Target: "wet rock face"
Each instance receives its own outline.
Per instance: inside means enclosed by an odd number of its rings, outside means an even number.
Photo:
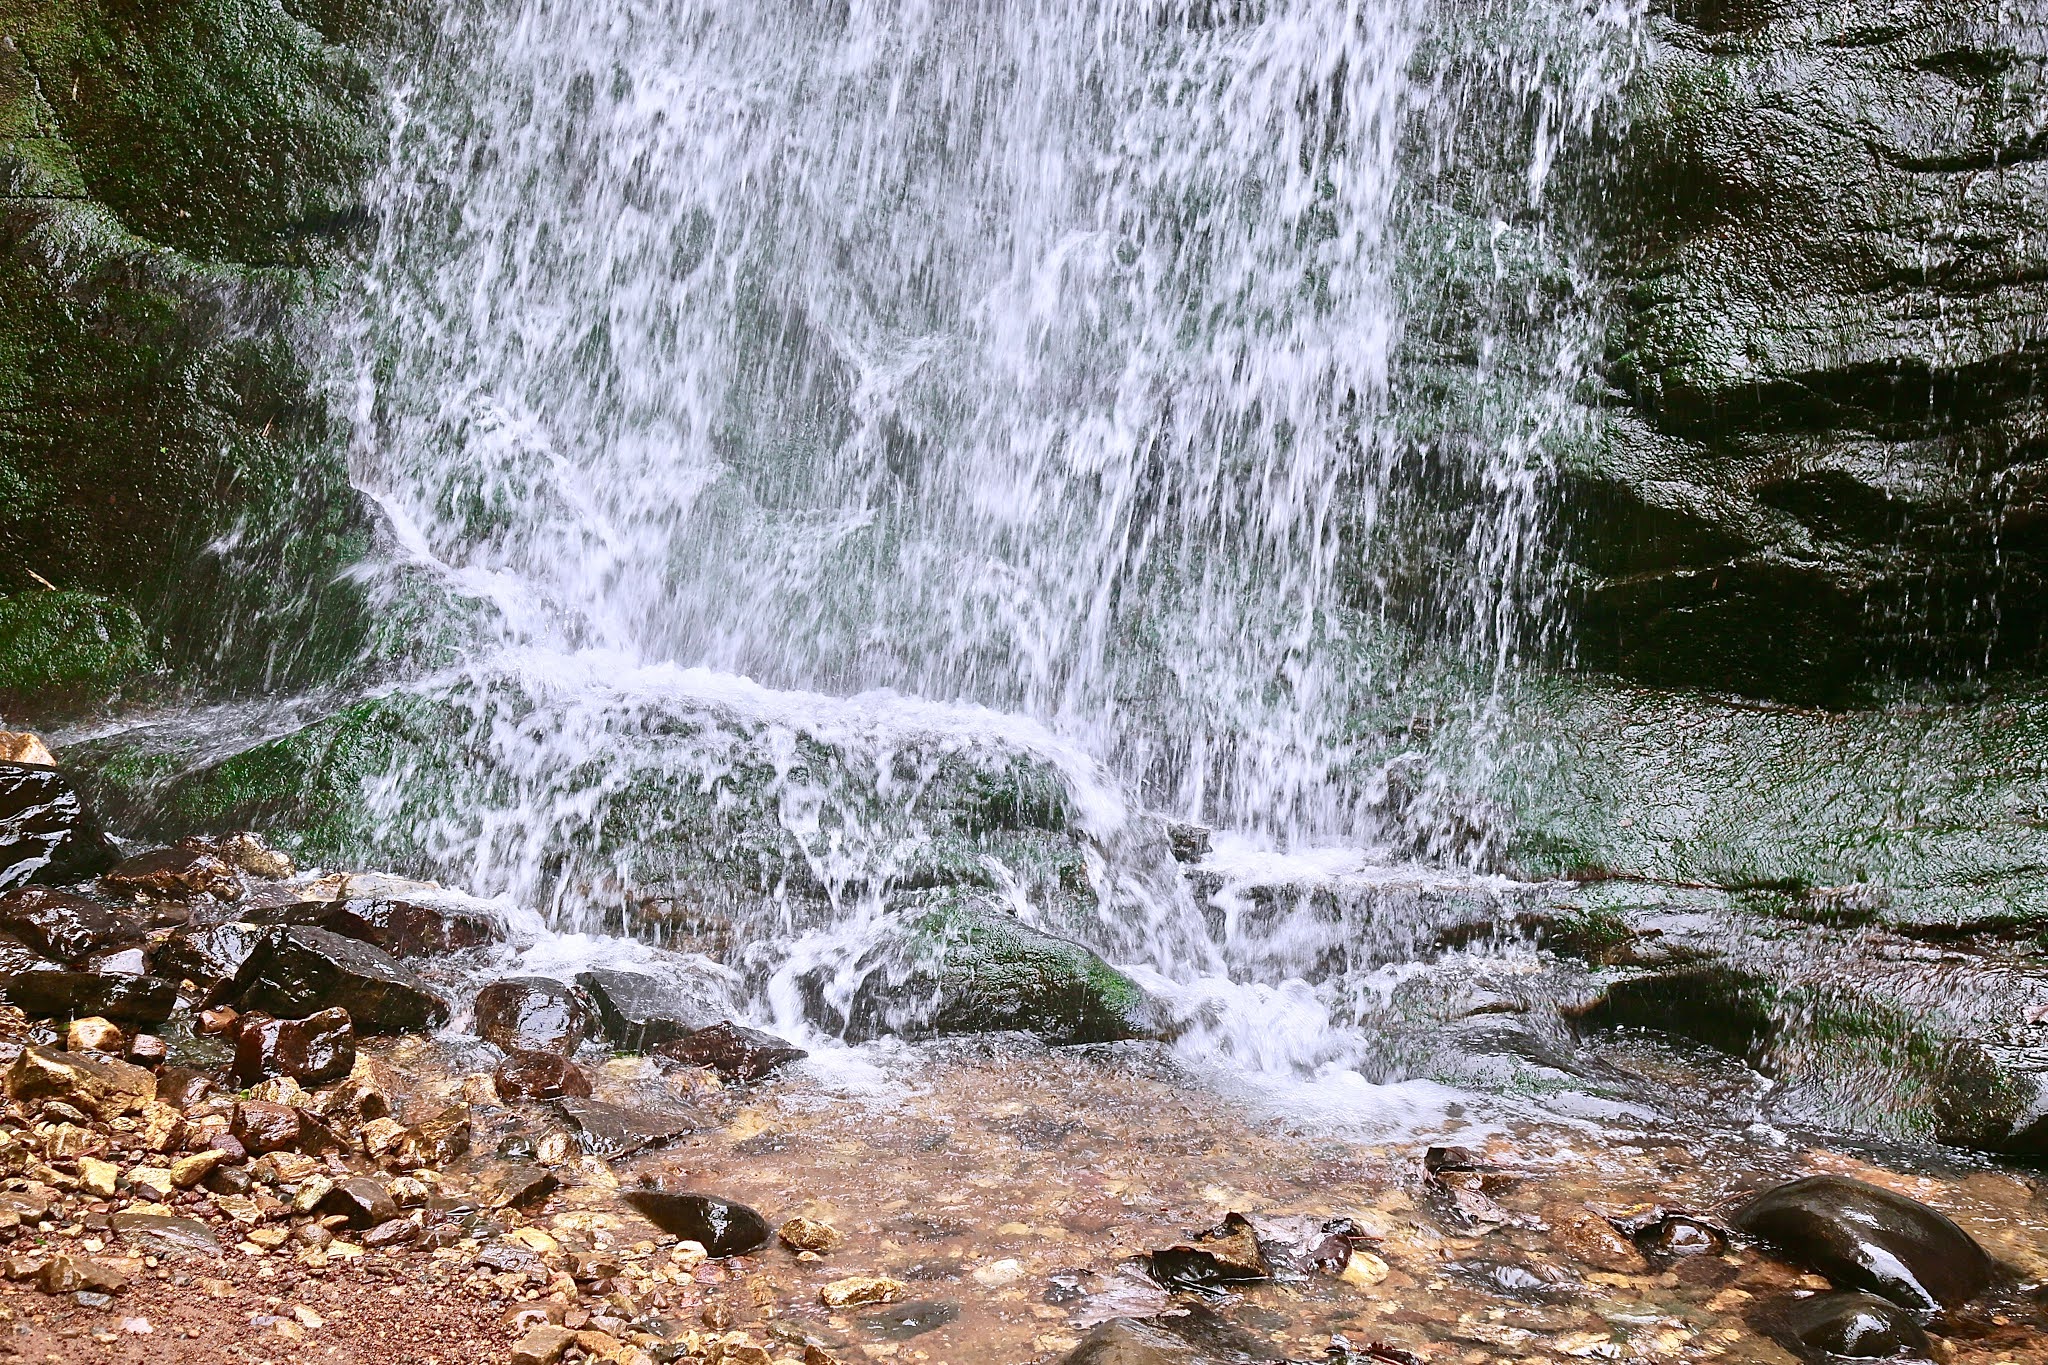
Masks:
[[[263,936],[263,931],[243,923],[232,922],[177,930],[148,949],[148,964],[154,974],[173,980],[189,980],[207,990],[233,978]]]
[[[680,1039],[720,1021],[716,1007],[694,996],[677,984],[650,974],[596,968],[578,974],[576,980],[596,1006],[606,1036],[623,1051],[645,1051]]]
[[[241,894],[241,882],[233,869],[217,855],[198,849],[176,847],[153,850],[123,861],[102,875],[101,884],[110,890],[122,893],[180,899],[209,895],[232,900]]]
[[[588,1098],[591,1093],[590,1081],[580,1068],[559,1053],[514,1051],[493,1073],[495,1087],[500,1097],[506,1100],[546,1100],[567,1097]]]
[[[691,1065],[711,1068],[728,1080],[744,1082],[760,1079],[784,1066],[807,1057],[808,1052],[770,1034],[727,1021],[705,1028],[653,1049],[659,1055]]]
[[[323,1007],[345,1009],[360,1033],[383,1034],[430,1029],[447,1022],[449,1005],[399,962],[372,946],[317,928],[295,927],[270,930],[254,949],[224,993],[239,1007],[286,1017],[301,1017]]]
[[[1796,1300],[1779,1310],[1772,1334],[1807,1359],[1826,1363],[1842,1360],[1894,1360],[1903,1357],[1929,1359],[1931,1348],[1925,1332],[1905,1310],[1886,1300],[1866,1293],[1831,1293]]]
[[[126,1025],[151,1026],[161,1024],[171,1016],[178,1002],[176,983],[152,976],[112,970],[69,970],[45,968],[17,972],[0,982],[0,997],[32,1017],[60,1019],[100,1016]]]
[[[508,1052],[537,1052],[572,1053],[592,1031],[596,1016],[585,995],[573,988],[549,978],[525,977],[497,980],[481,989],[474,1004],[476,1034]]]
[[[114,864],[117,854],[64,774],[52,768],[32,764],[0,763],[0,889],[29,883],[58,884],[85,879]]]
[[[699,1242],[713,1258],[743,1255],[767,1244],[772,1232],[764,1217],[750,1207],[709,1195],[650,1190],[633,1190],[622,1196],[627,1204],[666,1233],[683,1240]]]
[[[295,1020],[282,1020],[259,1014],[246,1015],[239,1021],[234,1062],[234,1078],[245,1088],[270,1077],[287,1076],[311,1087],[346,1077],[354,1066],[356,1052],[354,1027],[348,1011],[336,1008]]]
[[[1766,1243],[1791,1262],[1828,1277],[1839,1286],[1879,1295],[1923,1318],[1956,1309],[1983,1293],[1991,1281],[1992,1260],[1970,1236],[1940,1212],[1899,1194],[1844,1177],[1815,1175],[1766,1191],[1735,1214],[1735,1226]]]
[[[503,935],[500,919],[481,904],[419,886],[415,894],[402,894],[409,885],[395,878],[355,877],[343,897],[289,900],[248,913],[249,920],[260,924],[310,925],[365,942],[396,957],[417,957],[499,942]],[[353,894],[359,889],[385,894]]]
[[[2048,453],[2037,422],[2047,362],[2037,320],[2048,313],[2048,203],[2039,190],[2038,130],[2048,103],[2048,59],[2021,15],[1984,0],[1941,0],[1905,8],[1868,1],[1758,0],[1739,6],[1665,6],[1649,21],[1656,52],[1632,106],[1626,163],[1607,179],[1612,250],[1625,277],[1612,376],[1634,401],[1567,480],[1585,583],[1577,645],[1584,663],[1649,681],[1832,705],[1854,699],[1885,675],[1944,679],[1988,667],[2040,669],[2048,600]]]
[[[92,954],[142,941],[144,926],[136,919],[90,897],[71,891],[28,885],[0,895],[0,932],[11,936],[42,955],[61,962],[75,963]]]

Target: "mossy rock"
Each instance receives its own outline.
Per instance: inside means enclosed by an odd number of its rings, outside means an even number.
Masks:
[[[35,698],[46,705],[58,696],[111,693],[151,669],[155,653],[134,610],[125,604],[92,593],[34,591],[0,598],[0,698],[20,699]]]

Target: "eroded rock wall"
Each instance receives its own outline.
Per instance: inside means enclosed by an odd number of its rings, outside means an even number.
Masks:
[[[1651,18],[1651,50],[1608,204],[1608,239],[1622,280],[1610,366],[1615,404],[1607,438],[1570,473],[1581,663],[1650,682],[1841,706],[1928,681],[1948,685],[2001,669],[2040,670],[2048,604],[2048,138],[2048,9],[2035,0],[1675,0]]]

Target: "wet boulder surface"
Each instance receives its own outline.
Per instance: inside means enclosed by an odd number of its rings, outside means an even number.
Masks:
[[[67,963],[77,962],[92,954],[141,942],[147,927],[131,912],[79,891],[29,885],[0,894],[0,931],[48,958]]]
[[[773,1231],[764,1217],[748,1206],[711,1195],[650,1189],[628,1191],[623,1197],[625,1203],[663,1231],[676,1238],[699,1243],[714,1258],[736,1257],[756,1250],[768,1243]]]
[[[649,1050],[679,1040],[722,1021],[722,1002],[671,978],[653,973],[602,968],[580,972],[575,981],[593,1003],[605,1035],[614,1045],[629,1051]]]
[[[1889,1300],[1866,1293],[1824,1293],[1793,1300],[1766,1314],[1762,1330],[1805,1359],[1827,1365],[1842,1361],[1924,1360],[1932,1357],[1932,1347],[1925,1331],[1909,1312]]]
[[[1874,1294],[1925,1320],[1960,1309],[1990,1288],[1995,1267],[1988,1253],[1948,1217],[1914,1199],[1847,1177],[1824,1175],[1799,1179],[1766,1191],[1736,1211],[1733,1224],[1793,1263],[1827,1277],[1840,1287]]]
[[[220,994],[239,1007],[292,1019],[326,1007],[345,1010],[360,1033],[385,1034],[436,1028],[449,1019],[449,1003],[397,960],[367,944],[316,927],[288,927],[269,930]]]
[[[479,991],[474,1003],[475,1030],[479,1036],[508,1052],[552,1052],[569,1055],[594,1031],[598,1016],[584,992],[550,977],[515,977],[492,981]]]
[[[30,1017],[65,1020],[97,1016],[127,1025],[156,1026],[171,1018],[180,1001],[176,982],[125,971],[69,970],[52,966],[15,972],[0,983],[0,996]]]
[[[245,1088],[272,1077],[284,1076],[310,1087],[344,1078],[352,1071],[356,1056],[355,1030],[348,1011],[334,1007],[299,1019],[279,1019],[255,1012],[238,1019],[233,1066],[234,1079]]]
[[[776,1036],[725,1020],[654,1048],[656,1054],[685,1064],[710,1068],[727,1080],[742,1082],[758,1080],[808,1056],[807,1052]]]
[[[54,768],[35,764],[0,763],[0,889],[29,883],[60,884],[83,880],[115,864],[118,854],[66,775]]]
[[[533,1051],[512,1051],[493,1073],[494,1088],[501,1099],[508,1101],[572,1098],[588,1098],[592,1092],[590,1079],[576,1064],[558,1053]]]

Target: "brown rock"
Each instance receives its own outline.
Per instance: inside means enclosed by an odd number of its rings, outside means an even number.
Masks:
[[[362,1238],[362,1245],[368,1249],[393,1249],[412,1245],[420,1240],[422,1228],[409,1218],[393,1218],[371,1228]]]
[[[471,1196],[480,1207],[494,1209],[531,1207],[541,1202],[559,1186],[558,1178],[544,1167],[519,1164],[493,1164],[472,1180]]]
[[[66,1029],[66,1050],[70,1052],[87,1052],[114,1055],[119,1055],[125,1050],[127,1039],[123,1031],[109,1020],[101,1017],[89,1017],[72,1021]]]
[[[24,1049],[6,1075],[7,1095],[23,1103],[52,1099],[71,1104],[102,1121],[140,1111],[155,1095],[157,1080],[151,1072],[119,1060],[86,1053],[71,1054],[33,1045]]]
[[[88,896],[70,891],[40,886],[26,886],[0,894],[0,931],[45,957],[61,963],[76,963],[91,955],[142,941],[146,928],[139,920]]]
[[[824,1254],[835,1250],[844,1243],[844,1236],[837,1230],[822,1222],[797,1216],[786,1221],[779,1230],[779,1238],[793,1250]]]
[[[52,767],[57,766],[56,759],[47,745],[38,735],[28,732],[0,731],[0,762]]]
[[[654,1053],[686,1064],[711,1068],[728,1080],[745,1082],[763,1078],[779,1068],[807,1057],[808,1053],[778,1037],[727,1021],[699,1029],[683,1037],[657,1046]]]
[[[229,1153],[216,1147],[188,1155],[172,1163],[170,1170],[171,1182],[177,1189],[190,1190],[199,1184],[219,1166],[229,1159]]]
[[[164,1039],[148,1033],[138,1033],[127,1042],[126,1059],[132,1064],[151,1069],[159,1067],[166,1062],[168,1055],[168,1045]]]
[[[1191,1241],[1151,1253],[1150,1261],[1153,1277],[1170,1288],[1200,1289],[1218,1284],[1254,1281],[1270,1278],[1272,1270],[1260,1249],[1253,1225],[1241,1213],[1227,1213],[1223,1224]]]
[[[258,1012],[243,1016],[236,1032],[235,1079],[245,1087],[270,1077],[286,1076],[306,1085],[317,1085],[347,1077],[355,1064],[356,1042],[352,1020],[344,1009],[328,1009],[297,1020],[276,1019]]]
[[[259,1154],[298,1149],[305,1135],[304,1118],[300,1111],[287,1105],[250,1101],[236,1105],[230,1131],[248,1152]]]
[[[203,1036],[234,1036],[240,1028],[240,1013],[231,1007],[224,1006],[202,1011],[197,1015],[198,1031]]]
[[[480,990],[475,1003],[475,1028],[478,1035],[508,1052],[553,1052],[568,1055],[591,1033],[596,1021],[595,1012],[579,989],[548,978],[522,977],[494,981]]]
[[[468,1105],[453,1105],[408,1130],[398,1145],[396,1159],[398,1166],[409,1168],[446,1165],[468,1153],[471,1139],[470,1115]]]
[[[590,1080],[577,1065],[564,1056],[550,1052],[519,1051],[513,1053],[495,1071],[492,1078],[498,1095],[507,1102],[521,1099],[542,1100],[557,1099],[566,1096],[586,1098],[592,1094]]]
[[[512,1348],[511,1365],[554,1365],[577,1340],[576,1332],[552,1325],[535,1326],[516,1342]]]
[[[186,848],[170,848],[151,851],[121,862],[100,877],[102,885],[114,891],[176,899],[188,899],[209,894],[225,900],[239,897],[242,886],[232,867],[212,853]]]
[[[83,1292],[118,1294],[126,1285],[126,1277],[110,1267],[85,1257],[61,1253],[50,1257],[35,1274],[36,1286],[45,1294],[60,1295]]]
[[[345,1216],[350,1227],[360,1228],[376,1227],[398,1217],[398,1209],[395,1201],[385,1186],[370,1177],[357,1176],[346,1179],[334,1186],[318,1203],[317,1209],[321,1214]]]

